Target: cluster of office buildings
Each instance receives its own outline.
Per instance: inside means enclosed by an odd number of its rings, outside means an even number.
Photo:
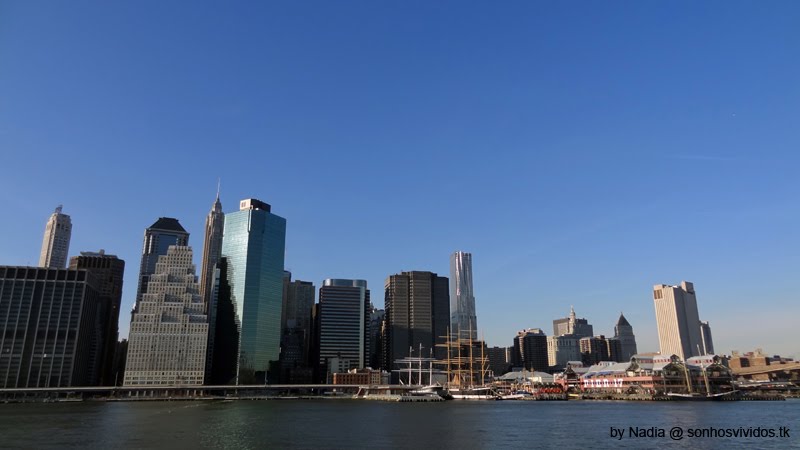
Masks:
[[[145,230],[135,301],[131,314],[129,339],[117,342],[125,261],[103,251],[86,253],[67,259],[72,228],[70,217],[58,207],[47,222],[39,267],[0,266],[0,388],[109,385],[150,386],[333,382],[334,374],[361,373],[380,378],[392,373],[398,361],[414,358],[448,359],[449,341],[456,340],[480,347],[496,376],[516,367],[532,371],[562,370],[569,362],[628,361],[637,351],[632,325],[620,314],[613,338],[594,334],[593,327],[572,309],[568,317],[553,321],[552,336],[537,328],[519,331],[511,347],[488,347],[478,340],[471,253],[457,251],[450,256],[450,278],[428,271],[406,271],[388,276],[384,285],[384,309],[375,308],[365,279],[326,279],[318,290],[312,282],[295,279],[284,267],[286,220],[275,214],[269,204],[255,199],[242,199],[236,212],[224,213],[218,194],[206,219],[202,258],[198,277],[188,233],[175,218],[161,217]],[[714,352],[708,323],[699,321],[693,285],[684,281],[680,286],[657,285],[654,294],[662,353],[685,358]]]

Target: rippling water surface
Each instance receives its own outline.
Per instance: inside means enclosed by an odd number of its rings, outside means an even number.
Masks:
[[[395,403],[343,400],[282,400],[278,401],[81,403],[57,404],[0,404],[0,448],[388,448],[585,448],[635,448],[663,446],[670,448],[800,448],[800,399],[781,402],[729,402],[707,403],[651,402],[493,402]],[[791,438],[684,438],[676,441],[669,437],[670,428],[679,427],[686,434],[689,428],[777,428],[783,426],[790,430]],[[667,437],[629,437],[629,427],[666,429]],[[625,429],[623,440],[610,437],[610,427]]]

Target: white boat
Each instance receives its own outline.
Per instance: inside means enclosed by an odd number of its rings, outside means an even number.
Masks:
[[[455,400],[494,400],[498,398],[498,394],[490,387],[473,387],[471,388],[453,388],[449,389],[449,394]]]

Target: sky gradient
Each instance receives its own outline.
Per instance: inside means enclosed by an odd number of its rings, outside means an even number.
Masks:
[[[287,219],[286,269],[319,287],[324,278],[366,278],[376,306],[382,306],[384,278],[404,270],[430,270],[449,277],[449,254],[456,250],[472,251],[478,324],[489,345],[509,346],[518,329],[539,327],[552,334],[552,319],[566,316],[571,305],[592,323],[597,334],[611,335],[620,310],[634,327],[640,351],[658,351],[651,286],[695,282],[701,320],[710,321],[717,353],[762,348],[768,352],[799,356],[800,190],[800,2],[426,2],[55,2],[3,1],[0,12],[0,265],[36,265],[47,216],[61,203],[74,222],[70,254],[103,248],[127,261],[120,331],[127,334],[145,228],[161,216],[177,217],[187,230],[199,265],[204,221],[221,177],[223,210],[235,211],[240,198],[256,197],[271,204],[275,213]]]

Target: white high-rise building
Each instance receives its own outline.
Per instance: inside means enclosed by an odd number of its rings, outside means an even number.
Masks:
[[[142,295],[138,311],[132,318],[124,381],[124,386],[161,385],[202,385],[204,381],[205,360],[207,344],[208,324],[192,258],[192,248],[187,246],[170,246],[166,254],[159,257],[153,274],[149,276],[147,292]]]
[[[694,356],[699,356],[702,352],[704,345],[701,334],[701,326],[698,311],[695,291],[692,282],[682,281],[680,286],[655,285],[653,293],[660,346],[660,353],[665,356],[676,355],[682,360]]]
[[[59,205],[49,219],[46,225],[40,256],[39,266],[49,268],[65,268],[67,264],[72,225],[70,216],[62,213],[62,206]]]
[[[472,258],[471,253],[457,251],[450,256],[450,296],[451,334],[458,333],[460,338],[477,340],[477,323],[474,292],[473,287]]]

